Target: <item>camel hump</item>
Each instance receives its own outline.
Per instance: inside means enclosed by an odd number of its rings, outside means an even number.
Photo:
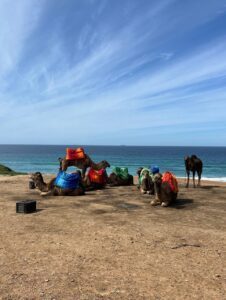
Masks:
[[[193,155],[192,154],[191,159],[194,163],[198,165],[202,165],[202,160],[195,155]]]

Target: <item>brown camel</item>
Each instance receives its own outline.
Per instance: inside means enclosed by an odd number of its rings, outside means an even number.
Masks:
[[[162,207],[166,207],[173,203],[177,198],[177,193],[174,193],[171,188],[168,182],[165,182],[160,185],[159,195],[158,193],[158,198],[155,198],[157,199],[151,201],[151,205],[155,206],[156,205],[161,205]]]
[[[142,194],[150,194],[154,195],[154,183],[150,175],[150,170],[146,168],[141,167],[137,170],[138,180],[138,188]]]
[[[111,165],[105,160],[104,160],[98,163],[94,163],[91,159],[86,153],[84,159],[74,160],[68,160],[65,158],[60,158],[58,159],[60,163],[60,170],[65,171],[66,171],[69,166],[74,166],[82,170],[82,176],[84,179],[87,168],[90,167],[95,170],[98,170],[105,169]]]
[[[189,183],[190,171],[192,172],[193,178],[193,186],[195,189],[195,174],[197,171],[198,177],[198,186],[200,186],[201,177],[202,173],[203,164],[201,160],[196,155],[192,155],[191,157],[188,156],[184,158],[185,165],[187,176],[187,181],[186,185],[187,189],[189,187]]]
[[[154,174],[150,172],[150,169],[140,167],[137,171],[139,183],[138,186],[142,194],[150,194],[155,196],[155,199],[151,200],[151,205],[153,206],[160,205],[164,207],[165,207],[169,206],[172,202],[176,200],[177,196],[177,192],[173,191],[172,186],[171,187],[169,180],[167,183],[163,178],[164,174],[168,173],[170,172],[167,172],[162,175],[162,174],[158,172]],[[177,181],[175,177],[175,179],[177,185]]]
[[[41,191],[40,195],[44,196],[48,195],[57,196],[73,196],[84,195],[84,189],[80,186],[76,189],[63,189],[54,185],[56,177],[52,179],[47,183],[45,183],[42,174],[39,172],[37,172],[30,175],[30,177],[34,183],[36,188]]]
[[[156,189],[157,187],[156,192],[157,197],[155,197],[155,199],[151,201],[151,205],[155,206],[156,205],[160,205],[164,207],[166,207],[173,203],[177,198],[178,192],[178,183],[176,178],[173,174],[169,172],[165,172],[161,177],[157,176]],[[167,181],[165,176],[168,174],[170,175],[170,179],[168,175],[168,177]],[[171,180],[173,177],[173,181]]]
[[[90,171],[88,173],[82,180],[83,187],[84,187],[86,191],[90,191],[102,189],[105,187],[108,180],[108,176],[106,171],[104,168],[103,172],[104,171],[101,176],[101,180],[100,181],[96,180],[93,179],[91,173],[91,168]]]

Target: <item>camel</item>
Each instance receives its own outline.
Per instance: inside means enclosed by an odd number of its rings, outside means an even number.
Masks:
[[[173,203],[177,198],[178,190],[178,183],[176,178],[173,174],[169,172],[165,172],[161,177],[161,179],[159,176],[156,182],[156,186],[157,190],[156,191],[156,195],[157,195],[155,199],[151,201],[151,206],[160,205],[163,207],[166,207]]]
[[[42,174],[39,172],[37,172],[30,175],[31,181],[32,179],[34,183],[36,188],[39,190],[40,190],[40,195],[43,196],[49,195],[56,196],[73,196],[84,195],[84,189],[79,185],[80,186],[76,189],[63,189],[55,185],[55,183],[56,177],[51,179],[48,183],[45,183]]]
[[[140,190],[142,194],[148,194],[155,195],[155,197],[157,200],[159,199],[160,191],[161,180],[162,176],[160,172],[159,174],[159,168],[157,167],[152,168],[152,171],[146,168],[141,167],[137,170],[138,178],[139,182],[138,187]]]
[[[187,176],[187,181],[186,185],[187,189],[189,187],[189,183],[190,171],[192,172],[193,176],[193,186],[195,189],[195,174],[197,171],[198,177],[198,186],[200,186],[202,172],[203,164],[201,160],[196,155],[192,155],[191,157],[188,156],[184,158],[185,165]]]
[[[154,195],[154,183],[150,175],[150,170],[145,168],[140,167],[137,171],[138,178],[139,184],[138,183],[138,188],[142,194],[150,194]]]
[[[133,176],[129,174],[128,168],[122,167],[114,167],[111,174],[110,174],[108,178],[108,182],[107,183],[111,186],[124,186],[133,185]]]
[[[60,158],[58,159],[60,163],[60,170],[65,171],[66,171],[69,166],[74,166],[82,170],[82,176],[84,179],[86,172],[87,168],[90,167],[95,170],[98,170],[105,169],[111,165],[105,160],[104,160],[98,163],[94,163],[91,159],[86,153],[84,159],[75,160],[68,160],[65,158]]]
[[[126,186],[133,185],[133,176],[129,174],[128,173],[128,178],[123,178],[119,176],[114,173],[111,173],[108,178],[108,179],[107,183],[111,186]]]
[[[161,184],[160,189],[160,193],[158,195],[158,200],[157,198],[151,201],[151,205],[153,206],[157,205],[161,205],[162,207],[166,207],[173,203],[177,198],[177,193],[174,193],[171,189],[169,183],[165,182]]]
[[[86,191],[89,191],[96,190],[104,188],[108,180],[108,176],[106,171],[105,169],[101,170],[103,171],[101,178],[103,180],[97,180],[93,179],[92,175],[90,174],[94,172],[93,171],[91,172],[91,168],[88,173],[82,180],[83,187],[84,187]]]
[[[155,199],[152,200],[151,203],[152,206],[160,205],[164,207],[165,207],[169,206],[172,202],[176,200],[177,196],[178,188],[177,180],[173,174],[169,172],[165,172],[163,175],[159,172],[159,168],[157,167],[153,167],[151,172],[149,169],[143,168],[139,168],[137,171],[139,182],[138,188],[139,188],[142,194],[146,194],[147,193],[153,195],[155,195]],[[168,174],[168,181],[165,181],[166,177]],[[174,187],[175,185],[175,189],[174,191]]]

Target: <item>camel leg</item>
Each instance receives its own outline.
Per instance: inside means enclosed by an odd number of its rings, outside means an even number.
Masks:
[[[143,178],[143,181],[142,179],[140,190],[142,194],[146,194],[148,190],[149,185],[148,178]]]
[[[161,183],[159,182],[154,182],[154,189],[155,199],[159,201],[160,201],[161,193]]]
[[[196,187],[195,184],[195,172],[193,170],[193,187],[195,188]]]
[[[148,175],[147,182],[147,188],[148,194],[150,194],[154,195],[154,182],[153,182],[151,177],[149,176]]]
[[[49,192],[40,192],[40,195],[43,196],[47,196],[52,195],[52,191],[47,191]]]
[[[198,186],[201,186],[201,174],[202,173],[198,172]]]
[[[68,163],[66,159],[64,159],[61,161],[61,165],[60,166],[62,171],[66,171],[68,167]]]
[[[151,204],[152,206],[161,205],[162,201],[161,200],[161,183],[157,182],[154,182],[154,191],[155,199],[151,201]]]
[[[187,181],[186,186],[188,189],[189,185],[190,173],[191,172],[187,172]]]

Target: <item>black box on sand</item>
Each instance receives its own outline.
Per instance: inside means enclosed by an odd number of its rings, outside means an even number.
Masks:
[[[36,201],[32,200],[24,200],[26,201],[17,202],[16,205],[16,212],[19,213],[31,213],[36,211]]]

